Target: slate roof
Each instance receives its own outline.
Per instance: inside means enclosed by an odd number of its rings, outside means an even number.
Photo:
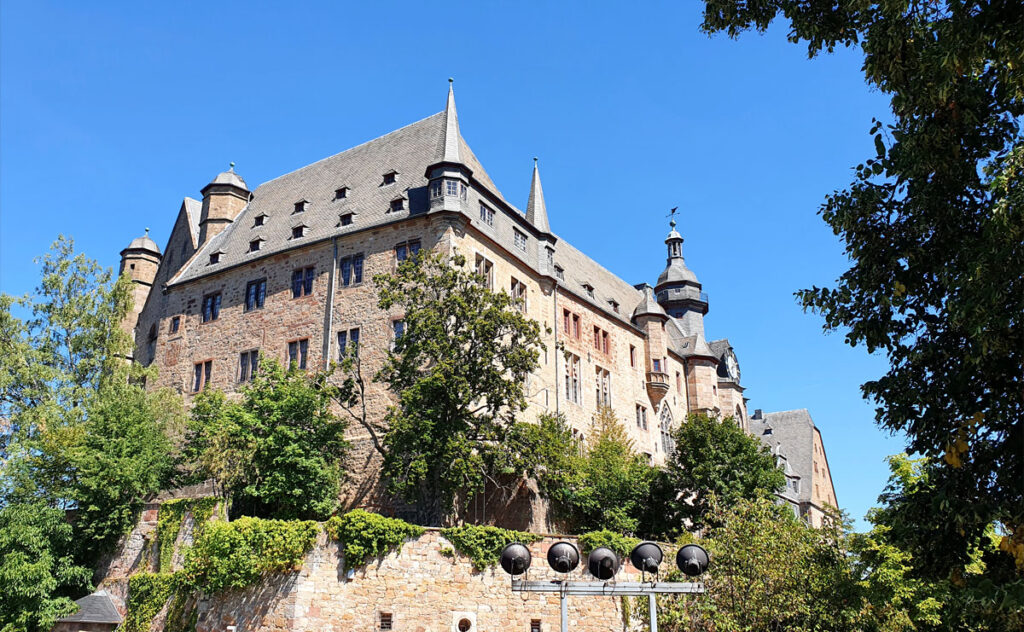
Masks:
[[[147,228],[146,235],[135,238],[125,250],[145,250],[159,254],[161,253],[159,246],[149,237]]]
[[[76,613],[60,618],[57,622],[101,623],[110,624],[120,624],[123,620],[106,591],[99,591],[74,601],[80,607]]]
[[[813,475],[814,422],[806,408],[786,411],[765,413],[761,419],[749,418],[750,432],[773,450],[780,445],[794,474],[802,478],[798,498],[801,502],[809,502],[811,498]],[[770,435],[763,432],[768,428],[772,429]]]
[[[183,204],[187,216],[193,247],[198,246],[198,242],[200,230],[199,224],[201,216],[202,202],[189,197],[184,197]]]
[[[678,319],[670,317],[666,327],[669,348],[683,358],[694,356],[717,358],[702,336],[690,334],[683,329],[682,322]]]

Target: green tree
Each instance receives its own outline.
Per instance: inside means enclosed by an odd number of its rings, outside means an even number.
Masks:
[[[583,445],[573,436],[561,418],[544,417],[536,427],[539,438],[534,449],[526,452],[536,458],[538,465],[536,476],[541,494],[550,501],[552,514],[567,532],[580,533],[605,529],[620,533],[636,533],[641,516],[649,499],[650,487],[657,470],[649,465],[645,457],[634,452],[633,445],[613,411],[605,406],[598,411],[587,442]]]
[[[721,420],[702,414],[693,414],[672,433],[677,448],[669,457],[665,467],[654,487],[654,500],[646,521],[651,532],[676,537],[685,531],[703,528],[712,519],[711,510],[714,503],[728,509],[743,499],[749,500],[781,490],[785,484],[785,477],[768,448],[744,431],[731,417]]]
[[[160,490],[167,481],[172,462],[170,436],[180,427],[182,412],[180,398],[166,391],[146,391],[141,384],[152,373],[126,363],[131,342],[120,323],[131,308],[130,279],[117,277],[80,253],[76,255],[72,240],[60,237],[42,259],[42,282],[33,295],[16,300],[5,295],[0,301],[0,367],[8,371],[0,382],[0,406],[9,423],[5,433],[1,491],[4,503],[36,503],[62,509],[75,509],[74,536],[76,560],[89,565],[131,528],[145,496]],[[14,315],[15,307],[31,315],[25,322]]]
[[[447,256],[426,249],[398,266],[396,273],[375,276],[380,308],[389,312],[404,311],[404,334],[397,338],[375,380],[386,383],[399,400],[386,414],[386,429],[382,443],[384,455],[383,471],[392,492],[416,504],[422,524],[438,524],[454,512],[457,496],[466,499],[485,490],[487,482],[497,483],[495,465],[517,414],[526,408],[524,381],[538,365],[541,327],[519,310],[519,302],[504,292],[495,292],[486,287],[483,277],[468,269],[463,255]]]
[[[695,597],[659,597],[659,631],[678,632],[697,630],[742,630],[750,632],[828,630],[834,632],[860,629],[856,621],[859,605],[859,593],[844,552],[846,526],[838,515],[833,515],[822,529],[815,529],[795,517],[791,509],[763,496],[753,500],[741,499],[729,509],[713,506],[711,523],[717,525],[709,529],[699,543],[709,551],[712,562],[705,577],[706,594]]]
[[[824,315],[826,330],[844,330],[849,344],[886,354],[889,372],[862,386],[865,397],[877,403],[876,418],[881,427],[907,434],[909,451],[946,464],[933,470],[917,522],[918,566],[937,580],[969,562],[974,543],[996,522],[1012,536],[1004,551],[1016,556],[1018,576],[1004,579],[1020,586],[1024,563],[1024,381],[1024,151],[1020,129],[1024,108],[1024,13],[1019,0],[968,2],[957,0],[842,2],[819,0],[705,0],[704,30],[735,35],[750,27],[762,31],[777,17],[787,20],[790,41],[806,43],[810,55],[839,46],[861,47],[867,84],[891,97],[892,123],[872,125],[873,145],[869,158],[855,168],[852,184],[826,198],[820,213],[842,241],[852,264],[831,289],[814,287],[797,293],[805,307]]]
[[[325,519],[336,509],[344,470],[343,463],[348,447],[343,435],[348,425],[330,412],[331,393],[324,374],[309,374],[297,369],[286,371],[275,361],[261,358],[257,375],[251,384],[243,389],[241,402],[231,402],[217,391],[206,391],[197,397],[190,422],[186,461],[193,460],[196,468],[192,475],[201,478],[214,477],[232,500],[233,513],[284,519]]]
[[[0,595],[0,632],[48,632],[57,618],[75,611],[75,606],[68,595],[87,587],[91,571],[75,564],[70,554],[72,528],[66,521],[63,511],[47,507],[41,503],[13,503],[0,508]]]

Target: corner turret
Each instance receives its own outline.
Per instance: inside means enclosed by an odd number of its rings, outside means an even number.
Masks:
[[[200,227],[199,248],[222,231],[235,220],[249,202],[251,194],[245,182],[234,170],[234,163],[232,162],[228,171],[221,173],[212,181],[201,190],[203,196],[199,227]]]
[[[443,211],[465,212],[467,203],[467,194],[472,170],[463,162],[462,143],[454,97],[453,80],[449,78],[449,90],[444,115],[433,163],[426,168],[425,176],[429,181],[428,187],[430,200],[429,205],[430,212]]]
[[[133,342],[136,340],[135,331],[139,318],[150,292],[162,259],[162,255],[159,246],[148,236],[149,228],[146,228],[144,235],[135,239],[120,253],[121,257],[119,272],[123,274],[127,273],[133,283],[133,306],[122,322],[122,328],[126,331]],[[129,359],[134,358],[134,349],[130,352]]]

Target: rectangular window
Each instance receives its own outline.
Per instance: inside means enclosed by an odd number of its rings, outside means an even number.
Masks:
[[[610,337],[608,331],[602,331],[602,351],[605,355],[610,353]]]
[[[266,214],[260,214],[254,218],[254,227],[264,226],[265,222]]]
[[[206,360],[208,361],[196,363],[194,366],[194,373],[193,392],[198,392],[210,384],[212,371],[212,360]]]
[[[514,243],[515,247],[525,252],[527,248],[527,236],[522,232],[517,229],[513,229],[514,235]]]
[[[526,302],[527,296],[527,292],[525,284],[521,282],[514,277],[511,277],[511,297],[517,301],[516,307],[520,311],[526,314],[527,307]]]
[[[210,264],[214,264],[219,263],[221,254],[220,252],[216,252],[209,255],[209,262]]]
[[[404,209],[404,198],[396,198],[390,202],[389,208],[389,212],[395,212],[400,211]]]
[[[353,328],[347,331],[340,331],[337,335],[339,360],[343,360],[349,353],[358,354],[358,347],[360,332],[359,328]]]
[[[307,365],[308,348],[309,344],[309,338],[293,341],[288,343],[288,368],[291,369],[293,368],[306,369]]]
[[[362,253],[344,258],[340,260],[341,273],[341,280],[344,287],[361,284],[363,276],[363,269],[364,255]]]
[[[392,613],[383,613],[383,611],[380,615],[380,624],[379,629],[383,632],[387,632],[393,630],[392,623]]]
[[[421,245],[420,240],[411,240],[409,241],[398,244],[395,248],[396,258],[398,262],[404,261],[408,258],[413,257],[420,251]]]
[[[256,239],[251,241],[250,240],[249,249],[250,252],[254,252],[260,250],[262,240]]]
[[[636,367],[636,349],[634,345],[630,345],[629,352],[630,366],[634,368]]]
[[[347,226],[353,224],[353,213],[346,213],[341,215],[340,214],[339,223],[340,226]]]
[[[443,184],[441,180],[437,180],[431,183],[431,196],[434,198],[438,198],[442,197],[443,191]]]
[[[476,273],[484,277],[485,281],[485,286],[489,289],[493,289],[493,263],[482,255],[478,254],[477,253],[475,261],[475,269]]]
[[[636,423],[638,428],[643,430],[647,430],[648,426],[647,417],[647,411],[645,407],[637,403],[636,408]]]
[[[176,333],[179,331],[180,323],[180,316],[175,316],[171,318],[170,327],[170,333]]]
[[[398,320],[392,321],[394,339],[397,340],[404,335],[405,327],[404,320]]]
[[[611,406],[611,379],[610,372],[600,367],[596,367],[595,378],[595,407],[607,406]]]
[[[396,181],[397,172],[392,171],[387,173],[383,175],[383,185],[390,185],[395,183]]]
[[[550,271],[554,268],[554,264],[553,260],[554,254],[554,250],[550,248],[546,248],[546,256],[547,270]]]
[[[601,329],[597,326],[593,326],[593,345],[596,350],[600,351],[601,347]]]
[[[295,239],[303,237],[305,233],[305,225],[300,225],[292,228],[292,238]]]
[[[301,213],[305,211],[307,202],[308,201],[302,200],[294,204],[294,209],[293,213]]]
[[[661,360],[659,359],[653,359],[653,371],[656,372],[661,372]]]
[[[315,269],[313,266],[293,271],[292,282],[292,286],[293,298],[309,295],[312,293],[313,283],[315,276]]]
[[[530,632],[542,632],[542,627],[540,619],[531,619],[530,628]]]
[[[202,310],[202,322],[209,322],[218,319],[221,303],[221,295],[218,291],[218,293],[207,295],[203,297]]]
[[[563,310],[563,329],[567,336],[570,332],[570,312],[567,310]]]
[[[675,374],[676,376],[676,381],[677,393],[682,393],[682,384],[681,373],[677,371]]]
[[[347,197],[347,187],[341,187],[335,190],[335,199],[343,199]]]
[[[250,311],[263,308],[265,303],[266,285],[266,279],[259,279],[261,280],[252,281],[247,284],[246,291],[246,296],[245,311]]]
[[[565,281],[564,274],[564,270],[563,268],[559,266],[555,266],[555,274],[557,279],[561,281]]]
[[[567,400],[576,403],[580,403],[580,357],[573,354],[569,354],[567,359],[566,374],[566,394]]]
[[[480,220],[484,223],[488,225],[493,227],[494,223],[494,211],[485,205],[481,203],[479,209]]]
[[[259,354],[258,350],[251,350],[240,353],[239,372],[239,382],[249,382],[255,377],[258,367],[258,358]]]
[[[572,314],[572,325],[573,335],[576,339],[580,339],[581,335],[580,318],[578,314]]]
[[[458,184],[459,184],[457,180],[447,179],[449,180],[445,180],[446,190],[444,195],[449,196],[458,197]]]

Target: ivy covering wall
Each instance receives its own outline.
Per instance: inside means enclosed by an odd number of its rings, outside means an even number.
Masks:
[[[537,541],[541,537],[534,534],[490,526],[465,525],[441,530],[441,535],[453,545],[455,550],[469,558],[477,571],[482,571],[498,563],[502,549],[508,544],[515,542],[527,544]]]
[[[346,568],[353,569],[364,564],[373,558],[382,556],[393,549],[401,550],[401,546],[408,539],[418,537],[424,533],[424,528],[399,519],[387,518],[358,508],[341,516],[334,516],[325,523],[325,529],[329,536],[341,544]]]
[[[172,571],[172,563],[176,542],[186,514],[191,512],[194,528],[193,539],[198,537],[211,517],[220,500],[214,497],[192,498],[167,500],[160,505],[158,512],[157,539],[158,543],[159,559],[158,572],[163,573],[168,573]]]

